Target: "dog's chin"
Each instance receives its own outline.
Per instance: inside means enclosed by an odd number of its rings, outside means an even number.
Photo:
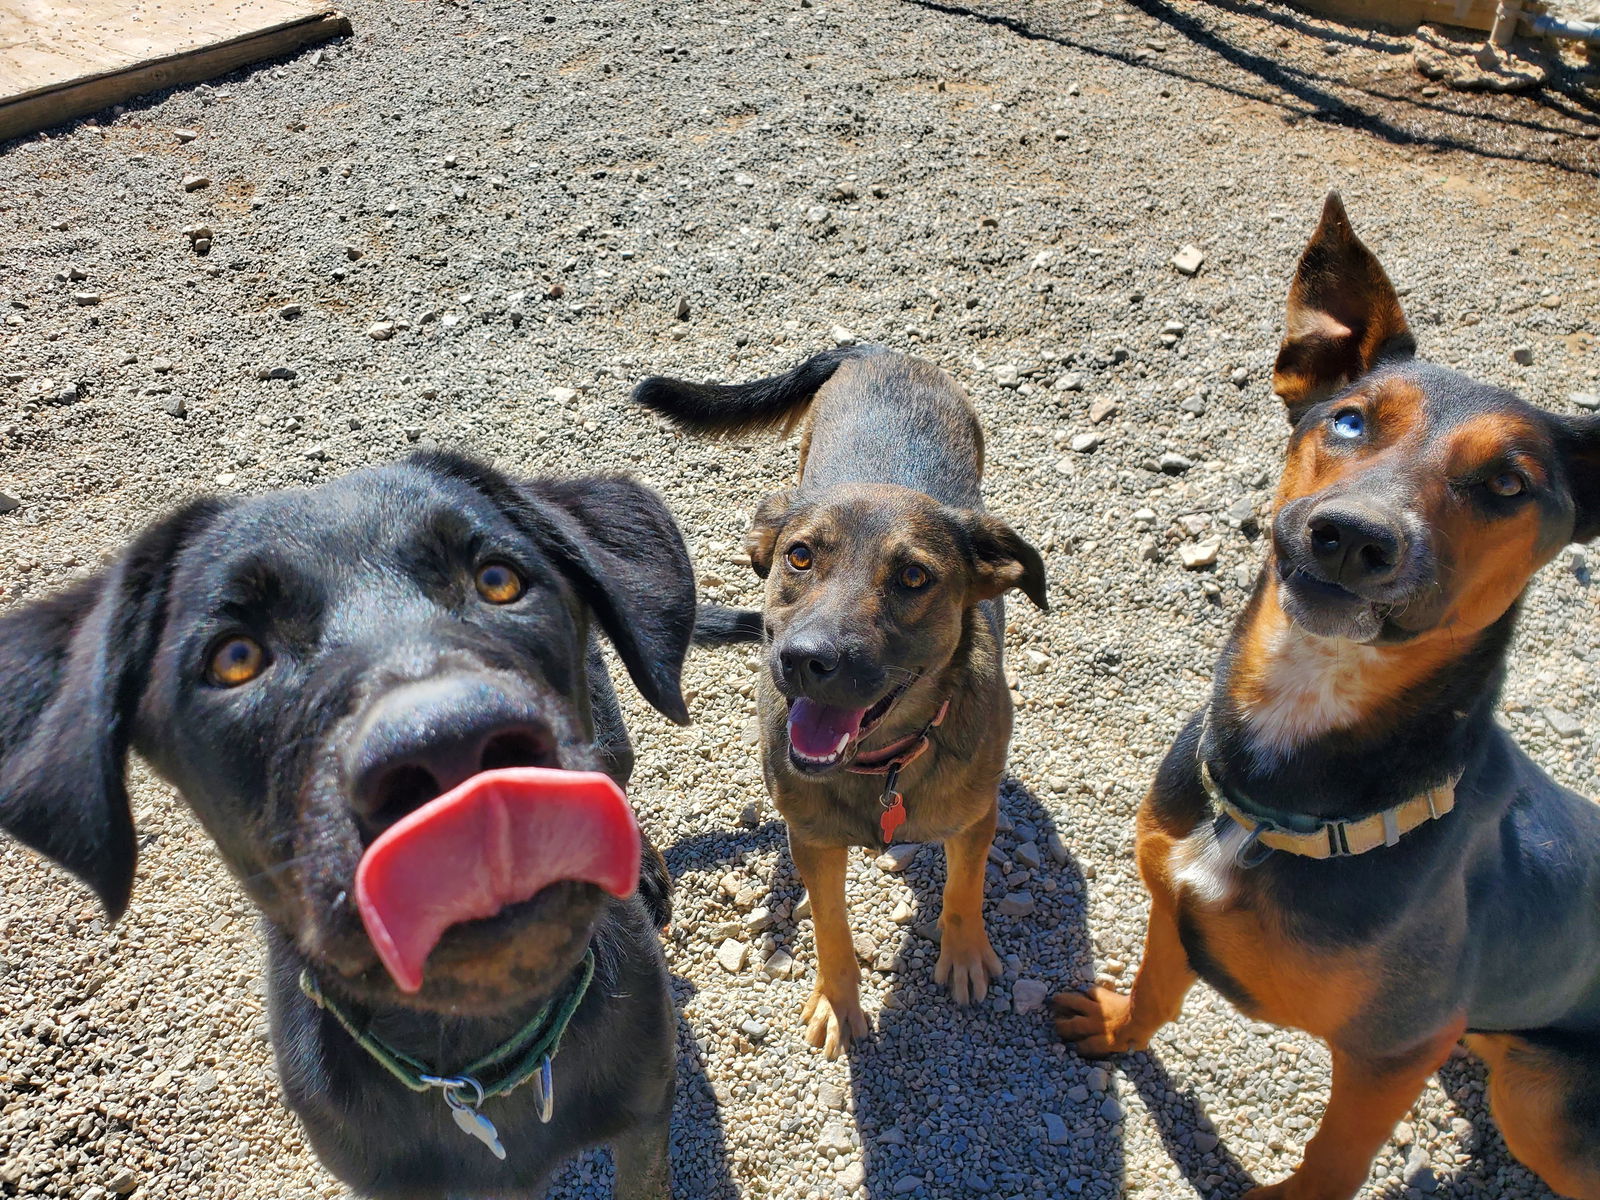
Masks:
[[[525,1007],[530,997],[549,995],[575,970],[589,944],[608,903],[605,893],[593,884],[567,881],[548,886],[531,899],[506,908],[495,916],[450,927],[429,955],[419,991],[409,993],[400,989],[381,965],[363,931],[349,931],[325,940],[308,954],[319,974],[355,1001],[373,1008],[402,1008],[457,1017],[493,1017]]]
[[[1338,585],[1318,578],[1301,569],[1292,569],[1280,579],[1279,599],[1283,611],[1296,626],[1317,637],[1367,643],[1377,640],[1383,632],[1388,606],[1362,597]]]

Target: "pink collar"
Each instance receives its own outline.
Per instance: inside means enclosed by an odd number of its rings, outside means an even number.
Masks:
[[[947,715],[950,703],[948,699],[943,701],[934,716],[919,732],[911,734],[868,756],[859,756],[846,767],[848,771],[859,774],[885,774],[903,769],[917,759],[930,748],[930,731],[941,725]]]

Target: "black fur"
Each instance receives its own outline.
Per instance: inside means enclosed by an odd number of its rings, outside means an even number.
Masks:
[[[670,418],[677,425],[692,432],[731,435],[763,429],[794,418],[843,361],[888,352],[879,346],[852,346],[817,353],[783,374],[740,384],[700,384],[656,375],[640,382],[631,393],[634,401]]]
[[[114,918],[127,905],[136,849],[123,775],[131,747],[184,795],[267,920],[272,1021],[283,1089],[326,1165],[361,1194],[387,1199],[540,1195],[549,1172],[581,1147],[610,1140],[617,1151],[619,1197],[666,1200],[667,1131],[674,1086],[674,1017],[656,930],[670,918],[670,880],[660,855],[646,840],[638,893],[621,901],[588,884],[561,883],[492,920],[452,929],[430,959],[422,992],[401,995],[381,969],[346,896],[368,832],[353,813],[341,750],[361,735],[360,719],[396,687],[465,678],[470,694],[549,725],[559,766],[606,771],[625,784],[633,752],[588,621],[599,623],[648,701],[673,720],[686,719],[678,680],[696,620],[691,566],[676,527],[656,495],[620,477],[518,483],[471,459],[437,453],[345,477],[311,491],[193,504],[152,525],[107,570],[63,593],[0,615],[0,826],[90,883]],[[382,1038],[449,1072],[503,1041],[549,996],[565,988],[586,947],[595,950],[598,971],[555,1060],[555,1120],[541,1125],[530,1086],[486,1104],[510,1155],[504,1164],[459,1131],[439,1096],[405,1090],[299,990],[302,971]],[[256,679],[231,690],[207,682],[205,665],[219,638],[242,634],[266,646],[268,665]],[[514,604],[491,606],[473,590],[476,565],[491,559],[513,563],[528,587]],[[483,723],[481,711],[445,710],[439,737],[454,723]],[[739,613],[713,609],[712,625],[737,633]]]

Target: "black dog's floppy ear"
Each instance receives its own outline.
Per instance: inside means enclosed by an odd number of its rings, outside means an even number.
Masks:
[[[1566,474],[1575,509],[1574,542],[1585,542],[1600,537],[1600,414],[1567,418],[1563,421],[1559,441],[1564,454]]]
[[[987,513],[972,512],[965,515],[963,524],[973,576],[972,600],[979,601],[995,597],[1014,587],[1019,588],[1041,611],[1049,608],[1045,567],[1039,552],[1003,521]]]
[[[558,481],[540,480],[522,486],[546,521],[536,523],[535,534],[560,563],[598,619],[642,695],[654,707],[679,725],[690,721],[681,690],[681,674],[697,617],[692,565],[679,529],[659,495],[633,480],[617,476],[590,476]]]
[[[126,911],[137,858],[133,825],[124,777],[133,721],[154,651],[161,635],[169,575],[177,549],[216,509],[208,502],[179,511],[144,532],[111,568],[50,598],[31,603],[0,616],[0,828],[71,871],[93,889],[113,921]]]
[[[1379,261],[1355,235],[1337,192],[1329,192],[1320,221],[1297,266],[1287,305],[1287,328],[1274,367],[1273,388],[1284,400],[1292,424],[1302,413],[1387,358],[1411,358],[1416,346],[1398,297]]]
[[[775,552],[776,539],[792,515],[796,493],[792,489],[768,495],[758,506],[745,537],[745,550],[757,575],[764,580],[770,572]]]

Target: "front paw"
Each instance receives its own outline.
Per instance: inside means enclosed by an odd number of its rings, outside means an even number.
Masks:
[[[1135,1037],[1130,1031],[1131,1001],[1129,997],[1102,987],[1096,987],[1088,992],[1066,992],[1057,994],[1051,1001],[1056,1031],[1064,1040],[1073,1044],[1080,1055],[1090,1059],[1144,1048],[1148,1039]]]
[[[852,1038],[866,1037],[869,1028],[866,1016],[860,1005],[859,996],[853,988],[849,994],[829,998],[818,984],[802,1009],[802,1018],[807,1024],[806,1040],[812,1047],[820,1047],[829,1060],[837,1059],[849,1046]]]
[[[963,935],[950,928],[945,928],[934,975],[936,983],[948,986],[954,1000],[961,1006],[986,997],[991,979],[998,978],[1002,972],[1002,964],[992,947],[985,931],[980,924],[974,935]]]

